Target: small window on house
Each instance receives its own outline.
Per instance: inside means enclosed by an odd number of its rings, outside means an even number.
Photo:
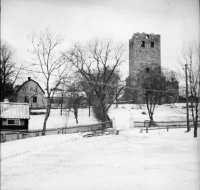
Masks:
[[[7,121],[7,125],[19,125],[19,123],[20,123],[18,119],[16,120],[12,119],[8,119]]]
[[[33,96],[33,103],[37,103],[37,97],[35,96]]]
[[[154,42],[151,42],[151,48],[154,48]]]
[[[145,47],[145,42],[143,40],[141,43],[141,47]]]
[[[24,102],[28,103],[29,101],[28,102],[28,97],[26,95],[24,98]]]

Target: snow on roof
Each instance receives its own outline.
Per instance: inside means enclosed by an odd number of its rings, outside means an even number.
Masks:
[[[23,103],[7,102],[0,102],[0,118],[13,119],[28,119],[30,118],[29,111],[29,105],[27,103]]]

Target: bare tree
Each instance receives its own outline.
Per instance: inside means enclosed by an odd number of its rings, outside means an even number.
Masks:
[[[50,115],[51,105],[51,99],[53,98],[55,91],[61,83],[62,80],[67,78],[70,71],[66,60],[58,51],[60,47],[60,46],[64,40],[64,38],[62,35],[58,35],[52,32],[48,29],[45,30],[45,31],[38,34],[34,32],[31,34],[29,38],[32,44],[33,50],[32,52],[36,57],[35,61],[34,66],[38,68],[37,78],[42,82],[45,87],[47,95],[47,98],[46,113],[43,125],[43,132],[47,131],[46,130],[46,127],[47,121]]]
[[[177,60],[179,64],[182,68],[182,74],[180,71],[180,75],[181,75],[183,80],[187,79],[186,83],[188,84],[187,89],[188,95],[189,112],[190,116],[192,117],[194,129],[194,137],[197,137],[198,119],[200,115],[200,45],[199,41],[198,43],[193,42],[188,45],[183,44],[183,46],[180,53],[177,58]],[[183,72],[185,71],[185,68],[187,72]]]
[[[76,122],[78,125],[78,112],[79,108],[83,106],[85,98],[82,91],[80,87],[81,87],[80,84],[76,83],[77,84],[71,84],[73,85],[69,86],[68,90],[66,91],[67,95],[65,95],[66,99],[67,99],[66,104],[66,108],[70,109],[68,110],[74,112],[75,120],[76,118]]]
[[[66,55],[67,58],[76,69],[90,86],[96,98],[96,101],[92,103],[100,112],[102,115],[102,121],[104,122],[110,119],[107,114],[110,107],[120,94],[123,88],[124,87],[119,87],[116,92],[116,87],[121,79],[119,72],[120,65],[125,61],[124,56],[125,50],[123,45],[115,45],[111,40],[107,41],[93,40],[86,45],[82,46],[78,44],[74,45],[74,46]]]
[[[178,83],[176,78],[175,77],[175,76],[171,78],[170,75],[166,74],[162,71],[160,67],[154,67],[156,68],[151,67],[153,68],[147,68],[140,71],[137,76],[137,80],[138,80],[137,84],[139,84],[138,89],[139,87],[139,92],[138,92],[140,96],[145,102],[147,107],[148,113],[150,119],[153,123],[153,117],[155,110],[156,104],[161,104],[162,101],[166,101],[167,98],[171,96],[175,97],[175,95],[177,92],[177,86],[174,87],[174,83],[176,84]]]
[[[0,73],[0,101],[2,101],[6,96],[10,96],[13,92],[13,88],[15,83],[19,77],[20,71],[21,73],[22,66],[16,67],[17,64],[15,59],[14,61],[14,58],[15,54],[13,48],[7,43],[3,41],[1,41],[1,54]]]

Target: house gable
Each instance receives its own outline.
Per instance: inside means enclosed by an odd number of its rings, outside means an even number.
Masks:
[[[22,88],[24,86],[29,82],[31,81],[35,83],[36,83],[36,85],[40,88],[43,93],[44,94],[45,94],[44,90],[43,90],[39,84],[40,83],[38,83],[35,81],[31,79],[29,79],[29,80],[24,82],[16,91],[17,94]]]
[[[29,78],[28,77],[28,81],[24,82],[16,91],[15,96],[17,102],[24,102],[29,103],[30,107],[33,108],[44,108],[46,104],[46,101],[44,97],[45,93],[43,89],[41,87],[37,82]]]

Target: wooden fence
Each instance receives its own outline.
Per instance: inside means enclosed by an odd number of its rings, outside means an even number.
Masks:
[[[135,121],[134,123],[134,127],[139,128],[143,128],[143,127],[145,128],[147,133],[148,133],[148,130],[154,130],[163,129],[167,129],[167,132],[171,127],[171,129],[174,128],[187,128],[187,121],[157,121],[159,122],[153,121],[153,122],[149,120],[147,120],[143,122]],[[193,127],[193,121],[190,120],[189,123],[190,126]],[[200,119],[198,122],[198,127],[200,127]]]
[[[35,130],[21,131],[23,130],[16,131],[12,131],[2,130],[0,134],[1,137],[0,140],[1,143],[4,142],[12,141],[22,139],[34,137],[47,135],[64,134],[69,134],[83,132],[95,131],[109,128],[112,128],[112,121],[107,122],[101,123],[89,125],[72,126],[68,127],[60,128],[47,129],[45,132],[45,133],[41,130]]]

